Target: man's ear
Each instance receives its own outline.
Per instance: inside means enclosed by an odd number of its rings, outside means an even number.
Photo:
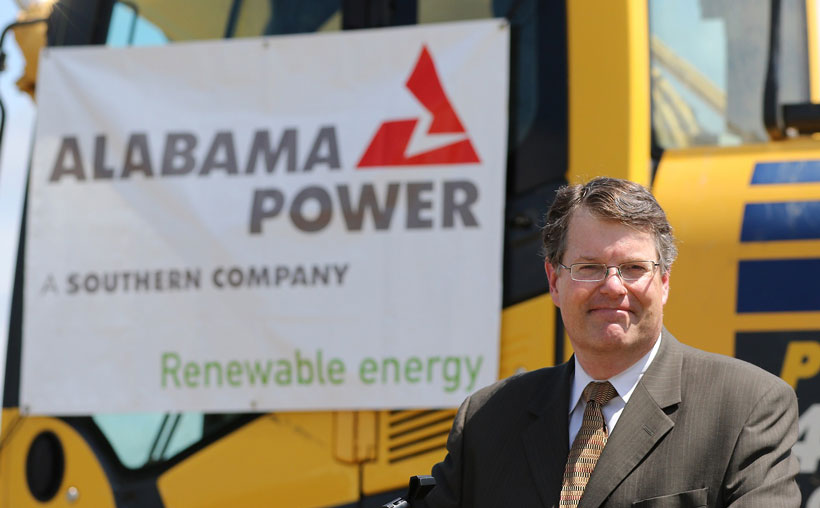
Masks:
[[[559,295],[557,285],[557,278],[558,274],[557,271],[549,261],[545,261],[544,265],[546,274],[548,279],[549,287],[549,291],[555,305],[560,307],[559,300]]]

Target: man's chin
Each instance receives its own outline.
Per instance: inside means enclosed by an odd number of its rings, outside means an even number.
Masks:
[[[628,313],[622,312],[616,313],[593,313],[592,317],[595,321],[595,327],[602,337],[616,337],[626,335],[629,331],[633,324]]]
[[[599,327],[597,327],[595,335],[597,338],[596,342],[605,347],[622,347],[628,340],[628,333],[630,329],[630,325],[627,323],[622,323],[616,322],[603,324]]]

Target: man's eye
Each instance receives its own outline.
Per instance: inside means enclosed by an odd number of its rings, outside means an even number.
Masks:
[[[633,280],[641,278],[646,275],[650,272],[650,266],[646,263],[628,263],[620,266],[620,272],[624,278]]]
[[[645,265],[641,264],[629,264],[625,265],[622,265],[621,268],[623,270],[637,272],[643,271],[647,271],[647,267]]]
[[[586,274],[596,273],[600,271],[601,268],[600,265],[592,264],[584,264],[582,265],[575,265],[576,272]]]

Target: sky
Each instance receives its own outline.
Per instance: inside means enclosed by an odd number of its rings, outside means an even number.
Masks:
[[[28,95],[19,91],[15,83],[22,73],[24,63],[13,34],[9,31],[3,43],[3,50],[7,53],[6,68],[0,75],[0,96],[6,108],[5,131],[0,149],[0,339],[0,375],[5,367],[5,340],[8,329],[8,319],[14,269],[22,206],[23,189],[33,134],[34,122],[34,104]],[[0,0],[0,23],[3,29],[15,20],[20,7],[11,0]]]

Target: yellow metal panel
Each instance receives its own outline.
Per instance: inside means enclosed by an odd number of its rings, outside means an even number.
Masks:
[[[734,337],[733,318],[735,309],[740,230],[745,198],[743,191],[748,187],[755,160],[749,153],[728,150],[721,153],[708,154],[667,151],[662,159],[654,189],[655,195],[665,210],[679,240],[679,256],[671,271],[669,300],[665,308],[664,323],[674,335],[697,347],[728,355],[734,355]],[[704,324],[708,324],[708,333],[704,333]]]
[[[40,417],[20,417],[18,409],[2,409],[3,430],[0,451],[0,506],[19,508],[100,508],[115,507],[113,495],[106,476],[92,451],[84,439],[71,427],[59,419]],[[59,438],[65,457],[65,471],[63,480],[54,498],[44,504],[38,501],[30,494],[25,476],[27,455],[30,446],[35,437],[45,431],[51,431]],[[68,489],[74,487],[79,495],[72,503],[68,498]]]
[[[353,411],[342,411],[334,413],[334,454],[336,459],[343,462],[356,463],[356,458],[355,439],[352,438],[355,435],[357,423],[357,414]]]
[[[333,461],[333,414],[329,412],[311,413],[276,413],[263,416],[225,437],[174,467],[160,477],[158,487],[166,508],[194,506],[201,507],[248,506],[286,506],[290,508],[309,508],[331,506],[354,502],[359,498],[358,466]]]
[[[800,258],[815,257],[820,251],[820,241],[803,241],[798,242],[764,242],[744,243],[739,246],[739,251],[741,259],[768,258]],[[820,196],[820,189],[818,189],[814,196]],[[781,199],[784,201],[797,201],[795,200]],[[753,199],[748,202],[754,202]]]
[[[566,362],[571,358],[574,353],[571,342],[570,343],[568,335],[564,332],[564,357],[562,361]]]
[[[249,2],[245,1],[240,4],[241,8],[235,31],[234,37],[260,36],[264,33],[266,25],[270,17],[271,13],[270,9],[272,4],[270,1],[263,1]],[[222,32],[211,37],[222,37]],[[228,16],[226,12],[225,20],[227,25]]]
[[[444,417],[452,417],[456,414],[454,410],[413,410],[409,411],[402,411],[386,412],[385,420],[388,424],[389,430],[385,437],[391,439],[399,436],[406,435],[414,429],[422,427],[429,428],[448,421]]]
[[[140,15],[161,29],[168,39],[176,41],[219,38],[224,36],[233,0],[199,0],[192,2],[161,0],[136,0]],[[242,3],[236,28],[235,36],[260,35],[270,15],[269,2],[256,0]]]
[[[601,175],[625,178],[648,186],[650,173],[650,143],[648,21],[647,2],[632,0],[586,0],[567,2],[569,93],[569,168],[567,179],[573,184]]]
[[[171,40],[211,39],[223,36],[231,6],[231,0],[198,0],[196,4],[192,4],[185,2],[161,0],[140,0],[136,2],[140,15],[154,24]]]
[[[398,439],[390,446],[390,452],[394,454],[394,459],[412,456],[422,453],[426,453],[429,449],[434,447],[438,448],[445,447],[451,424],[447,423],[446,425],[439,425],[425,430],[424,434],[416,438],[415,436],[403,439]]]
[[[16,82],[18,89],[29,94],[34,99],[40,49],[46,46],[46,39],[47,23],[37,23],[35,24],[19,26],[13,30],[15,38],[25,60],[25,65],[23,74]],[[17,21],[29,21],[49,17],[53,8],[53,2],[33,3],[25,10],[18,14]]]
[[[376,411],[340,411],[334,413],[334,455],[337,460],[350,463],[358,463],[376,458],[377,421]]]
[[[549,295],[545,294],[513,306],[509,307],[502,312],[499,378],[505,378],[521,370],[532,370],[554,364],[555,360],[554,356],[555,346],[554,336],[556,309]]]
[[[407,435],[400,435],[396,437],[390,451],[395,453],[401,450],[401,453],[406,454],[408,449],[419,450],[426,449],[429,445],[421,443],[428,438],[435,443],[441,443],[445,442],[451,426],[451,421],[447,420],[426,427],[424,432],[420,437],[411,436],[409,432]]]
[[[736,314],[738,266],[739,260],[780,258],[817,257],[820,252],[820,241],[739,242],[746,203],[811,200],[820,200],[820,184],[749,185],[757,162],[819,159],[819,145],[809,140],[771,143],[749,147],[711,148],[666,151],[660,165],[653,191],[666,211],[679,242],[679,256],[671,271],[669,301],[665,308],[664,322],[669,329],[681,339],[699,348],[734,356],[735,332],[747,331],[816,329],[820,323],[820,312],[792,312]]]
[[[449,0],[445,1],[437,0],[419,0],[417,4],[418,20],[418,24],[423,24],[458,20],[475,19],[481,19],[491,17],[493,12],[490,0]]]
[[[817,329],[820,325],[820,313],[816,312],[784,312],[780,313],[765,313],[742,315],[738,315],[734,316],[734,327],[739,331],[776,331]]]

